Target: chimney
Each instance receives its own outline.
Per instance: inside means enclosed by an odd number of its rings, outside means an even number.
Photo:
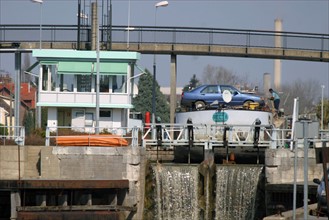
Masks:
[[[264,73],[263,78],[263,87],[264,91],[263,91],[265,96],[267,96],[269,94],[269,90],[271,87],[271,77],[270,73]]]
[[[274,62],[274,86],[275,90],[280,91],[281,91],[281,60],[277,59],[275,59]],[[282,40],[281,33],[277,33],[275,37],[275,47],[278,48],[282,48]],[[275,31],[278,32],[282,32],[282,20],[280,19],[276,19],[275,22]]]

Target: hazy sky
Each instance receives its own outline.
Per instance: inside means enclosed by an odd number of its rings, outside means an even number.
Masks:
[[[318,33],[329,34],[329,0],[256,0],[252,1],[246,0],[217,0],[211,1],[201,0],[197,1],[169,0],[169,6],[157,9],[157,26],[201,27],[264,30],[274,30],[274,19],[279,18],[283,20],[283,31],[296,32]],[[177,87],[186,85],[194,73],[200,80],[205,67],[209,64],[217,67],[221,66],[238,75],[247,76],[249,80],[262,85],[263,73],[273,73],[274,60],[268,59],[242,58],[195,56],[177,56]],[[130,3],[130,26],[138,25],[153,26],[155,22],[155,4],[159,1],[147,0],[112,0],[113,16],[113,25],[128,25],[128,11]],[[304,80],[316,80],[325,85],[325,94],[328,95],[329,79],[329,63],[294,61],[282,61],[282,84],[300,78]],[[39,5],[28,0],[0,0],[0,24],[40,24],[40,9]],[[43,17],[42,24],[77,24],[77,0],[45,0],[42,7]],[[170,86],[170,55],[157,55],[157,80],[161,86]],[[12,55],[1,55],[0,68],[12,72],[14,68],[14,59]],[[152,71],[153,55],[142,55],[139,65]],[[85,12],[89,14],[89,8],[90,0],[82,0],[88,6]],[[107,2],[107,0],[98,0],[99,5]]]

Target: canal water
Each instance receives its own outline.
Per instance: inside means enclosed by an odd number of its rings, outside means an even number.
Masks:
[[[198,220],[203,219],[234,220],[250,220],[255,219],[255,213],[257,209],[255,205],[257,198],[257,191],[263,167],[254,165],[249,166],[243,165],[214,165],[214,172],[209,172],[209,176],[204,172],[200,172],[200,165],[164,164],[151,164],[148,180],[150,186],[146,190],[148,201],[145,203],[147,212],[144,219],[173,220]],[[211,192],[205,193],[204,191],[209,188]],[[212,170],[210,165],[208,170]]]

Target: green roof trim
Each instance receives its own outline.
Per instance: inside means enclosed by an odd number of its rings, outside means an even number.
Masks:
[[[96,108],[96,104],[90,103],[51,103],[39,102],[38,101],[37,106],[44,107],[67,107],[69,106],[70,108],[75,107],[85,107]],[[134,107],[133,105],[129,104],[100,104],[100,108],[121,108],[130,109]]]
[[[93,73],[96,74],[97,70],[97,63],[93,62],[81,62],[65,61],[62,61],[58,62],[58,73],[61,74],[89,74]],[[100,74],[105,75],[123,75],[127,74],[127,69],[128,63],[122,62],[112,62],[110,63],[100,63]]]
[[[96,61],[97,57],[97,52],[95,51],[77,50],[71,50],[49,49],[34,49],[36,50],[32,50],[32,56],[37,58],[39,60],[57,61],[60,60],[83,60]],[[120,60],[123,61],[136,61],[140,59],[140,53],[127,51],[128,52],[120,51],[99,51],[99,57],[101,62],[116,61]]]

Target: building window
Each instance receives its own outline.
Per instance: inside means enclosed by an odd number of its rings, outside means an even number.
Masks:
[[[100,110],[100,117],[111,117],[111,111],[109,110]]]
[[[108,93],[109,92],[109,88],[110,76],[106,75],[101,75],[100,78],[100,92],[104,92]]]
[[[112,78],[112,89],[113,93],[126,93],[126,83],[127,77],[125,76],[115,76],[115,74]]]
[[[60,81],[59,83],[60,91],[69,92],[73,92],[74,90],[74,75],[65,74],[61,74],[59,75],[60,77]]]
[[[92,75],[78,75],[77,78],[77,91],[80,92],[91,92],[92,84],[92,77],[93,79]]]

